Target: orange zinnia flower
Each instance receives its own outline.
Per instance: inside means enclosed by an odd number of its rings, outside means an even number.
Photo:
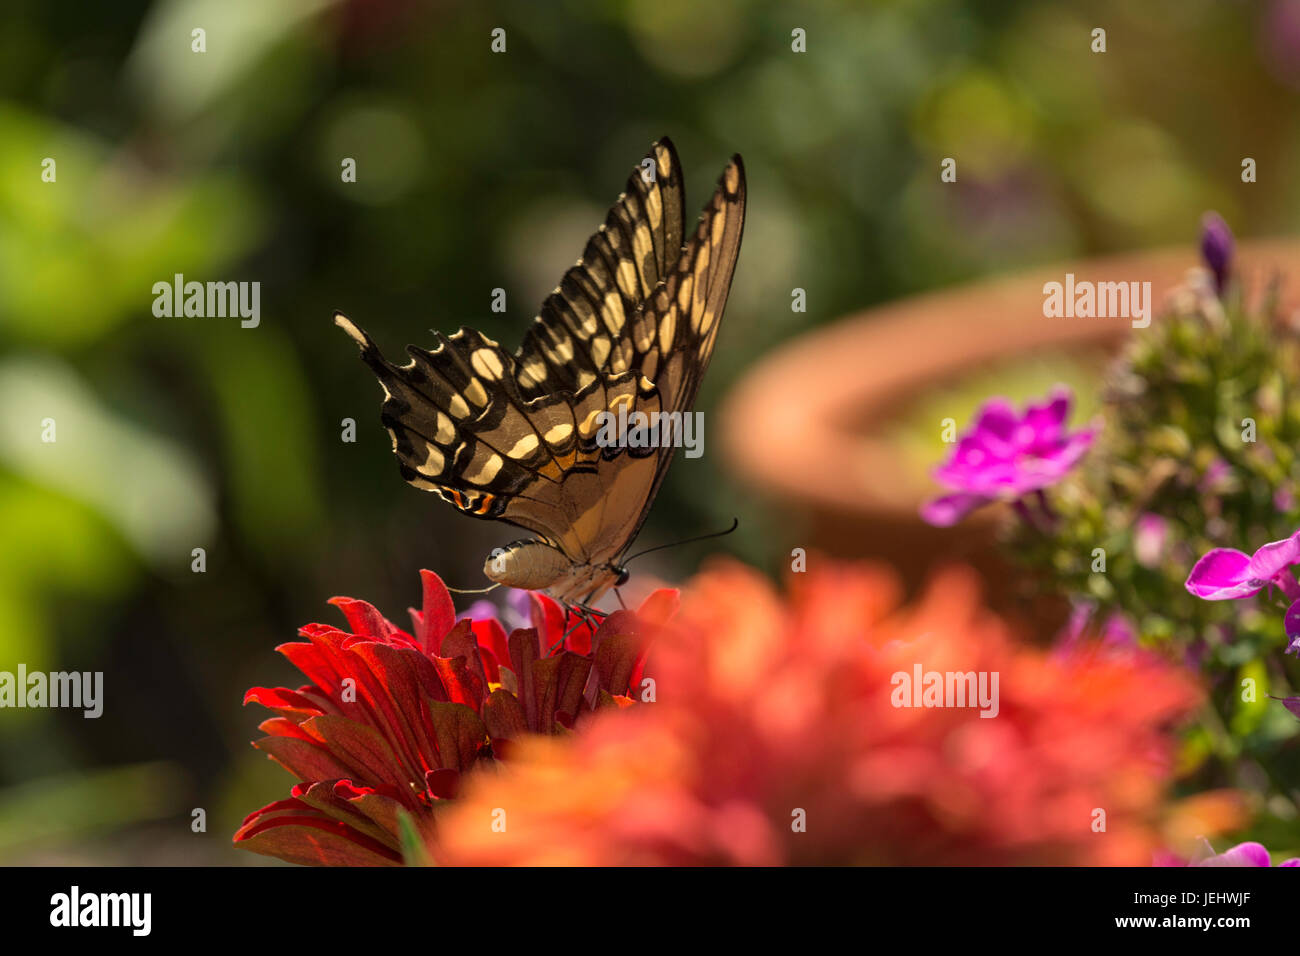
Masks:
[[[652,706],[597,714],[573,737],[523,739],[495,773],[476,774],[458,803],[443,814],[430,852],[440,863],[469,864],[1149,864],[1160,843],[1158,829],[1174,741],[1169,726],[1187,715],[1200,696],[1189,675],[1156,657],[1087,645],[1056,655],[1015,643],[1004,624],[980,607],[973,571],[954,569],[938,577],[917,604],[902,607],[896,578],[881,569],[843,565],[791,576],[791,594],[784,600],[757,573],[730,562],[700,575],[688,589],[676,624],[659,635],[650,657],[656,701]]]

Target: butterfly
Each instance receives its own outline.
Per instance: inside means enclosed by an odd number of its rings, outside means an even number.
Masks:
[[[635,420],[634,412],[689,414],[713,351],[740,249],[746,205],[746,183],[742,158],[733,155],[691,235],[684,238],[684,180],[675,147],[667,137],[654,143],[574,265],[548,297],[513,355],[479,332],[465,327],[450,336],[437,332],[433,348],[407,347],[411,360],[404,366],[390,365],[368,335],[339,312],[334,320],[356,343],[386,392],[380,419],[391,436],[402,477],[415,487],[432,491],[469,516],[508,522],[535,535],[497,550],[485,562],[484,573],[493,583],[547,592],[566,605],[587,606],[629,578],[622,560],[645,520],[676,450],[668,440],[646,448],[631,442],[600,440],[602,423]]]

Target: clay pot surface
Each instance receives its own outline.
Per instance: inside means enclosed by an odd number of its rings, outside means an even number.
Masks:
[[[926,392],[995,363],[1032,357],[1036,353],[1116,353],[1129,335],[1141,334],[1129,318],[1044,318],[1044,285],[1073,273],[1076,282],[1150,281],[1156,323],[1166,296],[1199,263],[1195,248],[1183,247],[1053,265],[908,299],[859,312],[800,337],[765,357],[735,386],[723,404],[719,422],[723,451],[733,472],[797,519],[809,547],[846,557],[875,557],[890,561],[915,585],[938,562],[961,559],[1005,578],[1006,569],[991,548],[996,509],[983,509],[953,529],[932,528],[918,517],[920,504],[943,489],[903,468],[885,427]],[[1235,269],[1253,287],[1274,273],[1293,276],[1283,300],[1293,307],[1300,278],[1300,241],[1262,240],[1240,244]]]

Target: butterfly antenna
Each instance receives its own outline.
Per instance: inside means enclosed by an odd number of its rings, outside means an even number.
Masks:
[[[709,539],[726,536],[734,532],[739,527],[739,518],[734,516],[732,525],[726,530],[702,535],[646,549],[623,560],[622,564],[626,565],[630,561],[646,554],[665,549]]]
[[[475,589],[460,589],[448,586],[445,588],[450,592],[460,594],[485,594],[501,586],[499,582],[485,588]]]

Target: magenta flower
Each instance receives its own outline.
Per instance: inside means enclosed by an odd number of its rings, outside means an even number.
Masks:
[[[1194,595],[1206,600],[1222,600],[1243,598],[1255,595],[1266,587],[1276,585],[1292,600],[1300,599],[1300,586],[1288,569],[1300,561],[1300,530],[1288,538],[1265,544],[1251,556],[1235,549],[1215,548],[1201,557],[1191,571],[1185,583],[1187,590]]]
[[[921,509],[922,518],[934,526],[950,526],[981,505],[1002,500],[1018,500],[1026,495],[1057,483],[1080,459],[1095,438],[1096,426],[1069,433],[1065,426],[1072,400],[1070,391],[1059,385],[1042,404],[1029,403],[1021,415],[1007,399],[995,398],[985,403],[977,414],[973,428],[961,436],[950,458],[934,471],[934,478],[955,491],[927,502]]]
[[[1201,867],[1271,867],[1270,853],[1262,844],[1255,842],[1244,842],[1225,851],[1189,865]],[[1292,858],[1277,865],[1280,867],[1300,867],[1300,858]]]
[[[1184,585],[1191,594],[1206,600],[1227,600],[1254,596],[1266,587],[1277,586],[1291,602],[1284,618],[1285,631],[1290,642],[1284,653],[1300,653],[1300,585],[1289,569],[1300,562],[1300,530],[1288,538],[1265,544],[1250,556],[1234,549],[1215,548],[1197,560]]]

